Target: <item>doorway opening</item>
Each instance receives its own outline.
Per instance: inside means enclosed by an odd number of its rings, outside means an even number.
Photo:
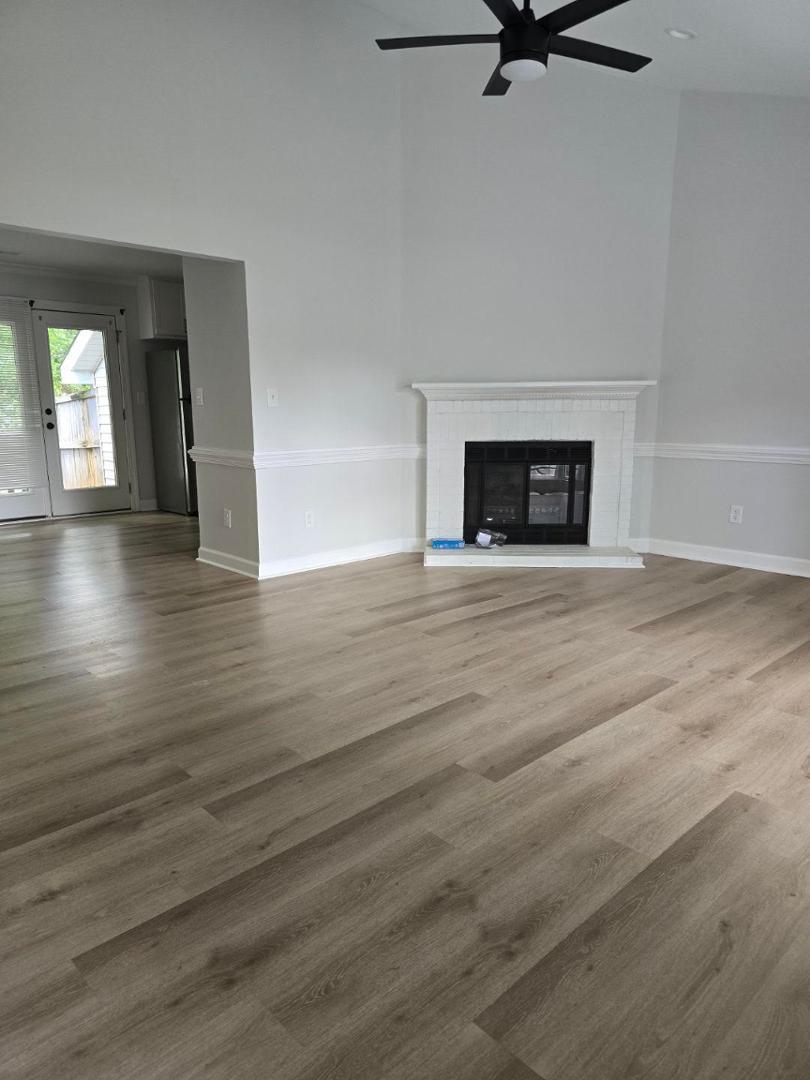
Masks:
[[[0,521],[158,509],[155,472],[162,463],[153,445],[152,404],[146,370],[147,350],[185,348],[186,335],[182,255],[172,253],[83,240],[0,225]],[[194,511],[184,499],[181,513]],[[183,435],[190,436],[190,412]]]

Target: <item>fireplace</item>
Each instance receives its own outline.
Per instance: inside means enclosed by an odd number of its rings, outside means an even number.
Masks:
[[[510,536],[510,542],[493,550],[468,545],[456,551],[425,548],[425,566],[643,567],[643,560],[629,548],[633,488],[636,400],[651,381],[598,381],[423,383],[414,385],[427,398],[426,529],[428,544],[435,538],[472,538],[487,516],[499,516],[501,521],[491,527]],[[517,471],[500,475],[512,484],[498,494],[498,472],[483,490],[484,476],[495,465],[517,465]],[[478,484],[471,478],[465,488],[465,473],[477,474],[468,453],[477,454]],[[567,448],[563,461],[547,456],[561,451]],[[485,513],[488,498],[496,514]],[[495,494],[512,496],[494,501]]]
[[[591,487],[592,443],[583,441],[465,442],[464,495],[464,540],[473,543],[478,528],[487,528],[503,533],[511,544],[534,544],[587,545]]]

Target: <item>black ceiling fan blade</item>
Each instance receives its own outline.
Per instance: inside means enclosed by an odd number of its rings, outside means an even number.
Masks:
[[[483,92],[483,96],[501,96],[505,95],[511,86],[511,82],[503,77],[500,72],[500,63],[495,69]]]
[[[552,34],[562,33],[571,28],[600,14],[623,4],[628,0],[572,0],[574,1],[538,19],[537,22]]]
[[[496,43],[500,40],[497,34],[477,34],[473,35],[432,36],[422,37],[409,37],[382,39],[377,39],[377,43],[380,49],[385,50],[405,49],[440,46],[458,45],[482,43]]]
[[[514,25],[523,21],[523,16],[513,0],[485,0],[483,1],[503,26],[507,26]]]
[[[628,72],[636,72],[651,62],[651,58],[599,44],[565,36],[553,35],[549,47],[550,53]]]

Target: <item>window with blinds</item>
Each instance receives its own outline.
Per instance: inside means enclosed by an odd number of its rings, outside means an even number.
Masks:
[[[26,301],[0,297],[0,518],[3,497],[23,495],[43,487],[47,484],[44,462],[39,395],[30,310]]]

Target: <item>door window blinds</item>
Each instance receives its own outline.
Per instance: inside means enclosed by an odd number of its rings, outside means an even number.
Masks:
[[[0,500],[6,495],[25,494],[46,485],[39,394],[30,309],[27,301],[0,297]]]

